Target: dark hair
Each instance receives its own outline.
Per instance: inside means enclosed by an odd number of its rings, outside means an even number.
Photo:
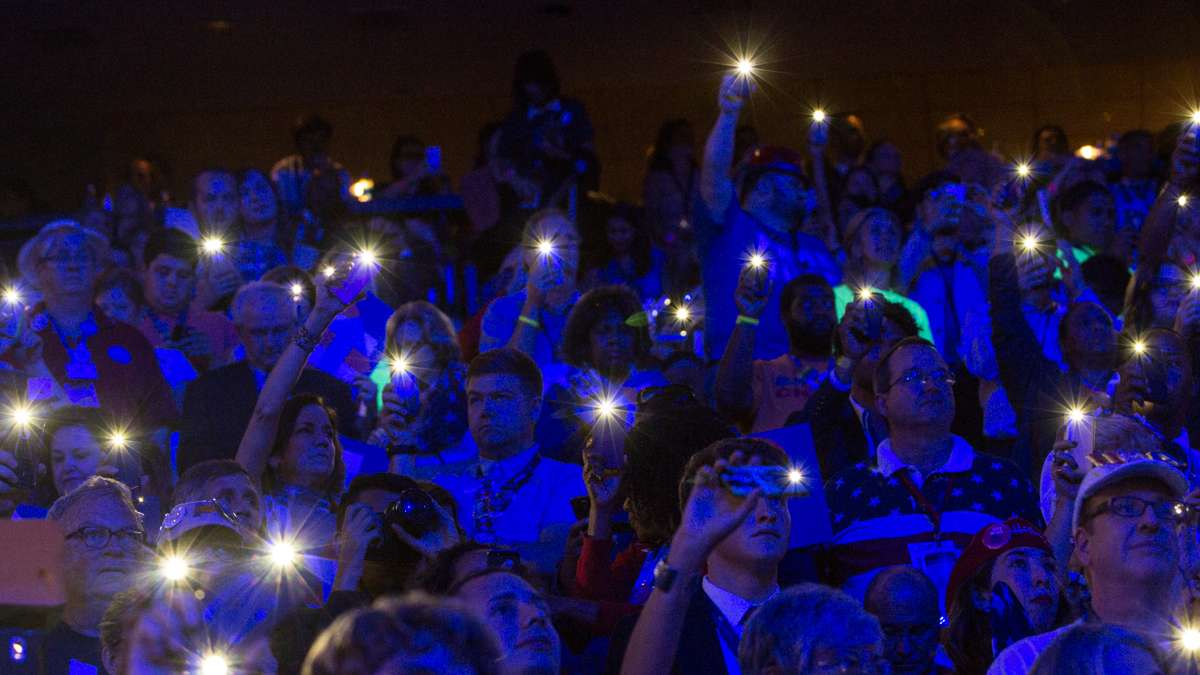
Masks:
[[[395,493],[400,493],[409,489],[420,489],[419,484],[413,479],[407,476],[389,472],[374,472],[376,473],[359,474],[353,478],[343,497],[341,506],[345,507],[356,502],[363,493],[370,490],[376,490]]]
[[[331,138],[333,133],[333,125],[325,119],[314,113],[308,113],[298,118],[295,122],[292,129],[292,134],[294,142],[298,142],[302,135],[311,134],[319,134],[324,136],[327,140]]]
[[[236,179],[236,174],[231,170],[223,166],[208,166],[202,168],[193,175],[190,185],[190,192],[189,196],[192,203],[194,203],[198,194],[197,187],[197,183],[200,177],[206,174],[223,174]],[[238,185],[234,185],[235,191],[238,189]]]
[[[172,228],[157,228],[150,233],[144,248],[144,259],[147,269],[159,255],[165,255],[182,260],[194,269],[198,260],[198,247],[196,241],[188,234],[178,229]]]
[[[954,664],[957,673],[985,673],[994,659],[992,640],[991,624],[988,614],[977,608],[974,598],[975,593],[990,590],[989,583],[996,559],[990,559],[966,582],[960,585],[953,599],[953,606],[948,608],[949,622],[944,643],[947,654]]]
[[[508,550],[507,546],[482,544],[478,542],[465,540],[449,548],[441,550],[429,564],[418,572],[412,580],[411,588],[439,596],[451,595],[466,579],[481,575],[469,575],[463,579],[457,578],[457,566],[464,557],[470,553],[497,549]],[[515,566],[494,570],[500,572],[512,574],[526,580],[530,585],[540,589],[540,584],[530,574],[524,563],[518,560]]]
[[[481,353],[472,360],[467,371],[467,380],[487,375],[512,375],[518,379],[531,397],[538,397],[542,396],[543,381],[540,369],[532,359],[521,351],[506,346]]]
[[[627,221],[634,233],[630,251],[636,274],[640,277],[650,273],[653,264],[651,235],[646,228],[643,209],[627,202],[617,201],[601,193],[589,192],[585,201],[581,202],[578,212],[579,225],[577,229],[584,239],[583,254],[587,256],[586,269],[600,267],[607,263],[611,254],[607,241],[607,229],[611,220],[618,219]]]
[[[290,259],[295,248],[297,227],[295,223],[287,218],[284,212],[283,201],[279,195],[278,188],[267,172],[251,166],[236,173],[237,189],[240,197],[243,184],[256,174],[262,178],[269,187],[272,197],[275,201],[277,209],[275,223],[275,232],[272,240],[284,253]]]
[[[245,476],[253,485],[255,481],[241,464],[231,459],[215,459],[200,462],[188,468],[180,477],[175,487],[170,504],[168,508],[172,508],[178,504],[197,500],[195,493],[213,480],[227,476],[238,475]]]
[[[696,474],[701,468],[715,464],[718,460],[727,459],[739,451],[748,457],[759,457],[767,465],[790,466],[791,462],[787,454],[779,445],[766,439],[751,437],[735,437],[716,441],[693,455],[686,465],[679,486],[679,503],[681,511],[685,507],[692,490]]]
[[[306,271],[296,265],[286,265],[273,268],[264,273],[260,281],[275,283],[288,288],[290,294],[292,284],[300,283],[303,288],[303,295],[310,305],[314,305],[316,300],[316,287],[312,276]]]
[[[1063,149],[1069,151],[1069,142],[1068,137],[1065,131],[1061,126],[1053,124],[1049,124],[1039,127],[1033,134],[1030,149],[1031,156],[1036,156],[1039,150],[1040,142],[1040,137],[1044,131],[1050,131],[1055,134]]]
[[[875,395],[881,395],[887,392],[892,382],[892,373],[890,363],[891,359],[899,350],[909,347],[920,347],[927,348],[937,353],[937,349],[935,345],[924,338],[915,336],[907,336],[898,341],[879,358],[874,374],[873,387]]]
[[[919,336],[919,329],[915,319],[912,314],[904,305],[883,299],[876,299],[880,306],[883,321],[890,322],[896,326],[901,335],[905,338]],[[840,355],[841,346],[839,340],[834,340],[835,354]]]
[[[676,492],[663,487],[679,485],[690,457],[718,441],[735,437],[734,430],[717,412],[693,399],[682,401],[676,397],[660,396],[645,402],[638,407],[637,419],[624,441],[625,468],[622,484],[629,502],[632,520],[640,542],[649,545],[665,544],[678,526],[681,512]]]
[[[608,312],[616,312],[625,321],[625,325],[634,333],[634,365],[644,366],[649,357],[652,344],[647,322],[636,321],[637,316],[643,311],[636,294],[628,287],[617,285],[599,287],[587,292],[577,301],[568,314],[560,345],[561,357],[569,364],[581,369],[593,367],[590,345],[590,333],[595,326]]]
[[[673,170],[670,162],[669,153],[673,137],[680,129],[691,128],[691,124],[687,119],[675,118],[666,121],[659,127],[654,145],[651,149],[648,161],[648,170],[653,171],[665,171],[669,172]],[[694,159],[691,164],[695,165]]]
[[[515,62],[512,86],[512,95],[519,109],[525,108],[529,103],[524,87],[528,83],[536,83],[542,85],[547,91],[548,101],[556,98],[560,92],[560,84],[557,72],[551,58],[545,51],[536,49],[523,52]]]
[[[781,291],[779,309],[782,316],[786,318],[789,314],[792,305],[802,289],[817,286],[824,288],[833,294],[833,290],[827,279],[823,276],[811,273],[803,273],[793,278],[786,283]]]
[[[322,496],[331,502],[336,503],[342,491],[345,474],[341,443],[336,432],[338,422],[336,410],[326,404],[322,398],[314,394],[302,393],[291,396],[286,402],[281,413],[276,437],[268,458],[282,457],[285,453],[300,414],[307,406],[317,406],[326,413],[334,430],[333,441],[334,466],[330,476],[320,491]],[[262,476],[262,487],[264,494],[272,494],[284,487],[275,469],[268,464]]]
[[[1118,146],[1124,145],[1137,139],[1142,138],[1146,140],[1153,146],[1154,141],[1154,137],[1153,133],[1145,129],[1133,129],[1125,132],[1120,135],[1117,142]]]
[[[451,320],[437,307],[431,303],[423,300],[414,300],[399,306],[387,320],[385,331],[385,350],[390,353],[396,339],[396,333],[403,323],[410,320],[420,324],[422,331],[422,338],[434,353],[437,363],[436,367],[439,372],[444,368],[463,362],[461,348]]]
[[[1154,309],[1151,297],[1161,271],[1164,266],[1174,266],[1187,274],[1187,267],[1172,259],[1162,259],[1157,261],[1145,260],[1138,266],[1130,280],[1126,290],[1123,315],[1123,331],[1143,332],[1153,327],[1154,317]]]
[[[1072,366],[1074,350],[1068,349],[1067,340],[1069,336],[1072,317],[1079,311],[1087,307],[1093,307],[1099,310],[1107,317],[1108,313],[1103,306],[1095,302],[1089,301],[1075,302],[1070,304],[1059,322],[1057,339],[1064,359],[1068,366]]]
[[[948,149],[950,135],[950,127],[955,121],[963,123],[966,127],[967,134],[972,143],[978,145],[978,139],[981,134],[977,124],[971,117],[963,113],[955,113],[948,116],[937,126],[936,133],[937,137],[936,146],[939,156],[945,157]]]
[[[1069,239],[1069,232],[1062,214],[1075,210],[1094,195],[1099,194],[1111,200],[1111,195],[1106,187],[1094,181],[1083,181],[1072,186],[1054,198],[1051,204],[1052,215],[1054,219],[1056,236],[1064,240]]]
[[[868,163],[872,161],[879,150],[886,145],[891,145],[897,147],[896,143],[889,138],[885,137],[876,140],[870,143],[864,154],[864,163]]]
[[[142,286],[140,280],[130,269],[115,267],[102,274],[95,285],[95,296],[99,296],[104,292],[113,288],[122,288],[133,302],[139,306],[144,306],[145,302]]]

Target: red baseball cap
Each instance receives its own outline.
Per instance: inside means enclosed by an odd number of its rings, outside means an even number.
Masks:
[[[1053,552],[1049,542],[1041,532],[1030,522],[1021,518],[1011,518],[1005,521],[989,524],[983,528],[975,535],[959,557],[951,573],[946,590],[946,610],[949,615],[953,610],[953,603],[961,586],[969,582],[980,569],[1006,552],[1018,548],[1036,548],[1049,553]]]

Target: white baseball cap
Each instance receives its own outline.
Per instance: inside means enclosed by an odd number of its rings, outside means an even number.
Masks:
[[[1176,468],[1162,461],[1138,457],[1122,463],[1097,465],[1090,469],[1082,481],[1074,504],[1072,522],[1072,531],[1079,527],[1082,509],[1087,499],[1109,486],[1135,478],[1148,478],[1157,480],[1164,484],[1174,498],[1182,498],[1188,491],[1188,482],[1184,475]]]

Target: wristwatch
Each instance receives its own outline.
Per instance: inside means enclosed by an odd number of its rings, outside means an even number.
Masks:
[[[677,570],[669,566],[664,558],[656,563],[653,573],[653,587],[664,593],[670,592],[679,574]]]

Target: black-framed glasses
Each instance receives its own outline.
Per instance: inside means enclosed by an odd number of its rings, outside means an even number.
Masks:
[[[65,535],[65,539],[80,539],[88,549],[101,549],[107,546],[114,536],[120,546],[127,549],[133,549],[144,545],[146,533],[142,530],[137,528],[129,528],[114,530],[101,526],[86,526]]]
[[[1178,500],[1163,500],[1155,501],[1147,500],[1131,495],[1125,495],[1112,498],[1103,503],[1088,516],[1089,520],[1106,512],[1125,518],[1137,518],[1142,516],[1147,508],[1151,508],[1158,519],[1165,522],[1178,523],[1186,519],[1191,512],[1188,506]]]
[[[695,402],[696,398],[694,393],[690,387],[682,384],[669,384],[658,386],[649,386],[640,390],[637,395],[636,404],[640,406],[654,399],[662,397],[678,403],[691,402]]]
[[[922,372],[914,369],[905,373],[888,385],[889,390],[899,384],[902,384],[909,387],[920,386],[924,386],[926,383],[931,382],[939,386],[953,386],[957,381],[950,370],[944,368],[940,368],[929,372]]]

